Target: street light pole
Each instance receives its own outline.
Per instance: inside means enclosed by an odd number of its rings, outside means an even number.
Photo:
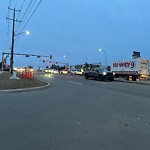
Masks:
[[[70,71],[69,60],[69,59],[70,58],[66,57],[66,55],[62,56],[66,59],[66,58],[68,59],[68,63],[65,64],[68,66],[68,70]]]
[[[104,53],[105,57],[105,66],[107,66],[107,54],[105,50],[101,49],[99,49],[99,51]]]
[[[30,32],[28,31],[24,31],[26,32],[22,32],[14,35],[15,36],[17,36],[24,33],[27,35],[30,35]]]

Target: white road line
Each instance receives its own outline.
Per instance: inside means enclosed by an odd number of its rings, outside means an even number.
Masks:
[[[67,81],[70,83],[81,85],[83,85],[83,83],[76,82],[72,81]]]

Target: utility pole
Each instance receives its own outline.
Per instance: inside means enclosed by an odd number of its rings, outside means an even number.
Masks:
[[[4,51],[2,54],[2,72],[4,68],[3,69],[4,61]]]
[[[13,66],[14,60],[13,62],[14,48],[14,44],[15,30],[14,32],[15,28],[15,22],[17,21],[18,22],[22,22],[15,19],[15,13],[16,11],[20,12],[20,10],[16,10],[15,8],[13,9],[9,8],[7,9],[13,10],[13,19],[7,18],[6,16],[6,19],[13,21],[12,34],[12,40],[11,53],[10,62],[11,74],[13,74]]]

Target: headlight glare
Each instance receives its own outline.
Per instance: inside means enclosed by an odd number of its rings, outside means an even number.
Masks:
[[[103,75],[106,75],[108,73],[104,72],[103,71]]]

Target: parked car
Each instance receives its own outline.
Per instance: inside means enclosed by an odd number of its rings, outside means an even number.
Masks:
[[[85,79],[93,78],[97,80],[106,80],[113,81],[114,79],[114,74],[110,71],[109,71],[105,68],[97,68],[99,69],[90,70],[86,71],[85,74]]]

